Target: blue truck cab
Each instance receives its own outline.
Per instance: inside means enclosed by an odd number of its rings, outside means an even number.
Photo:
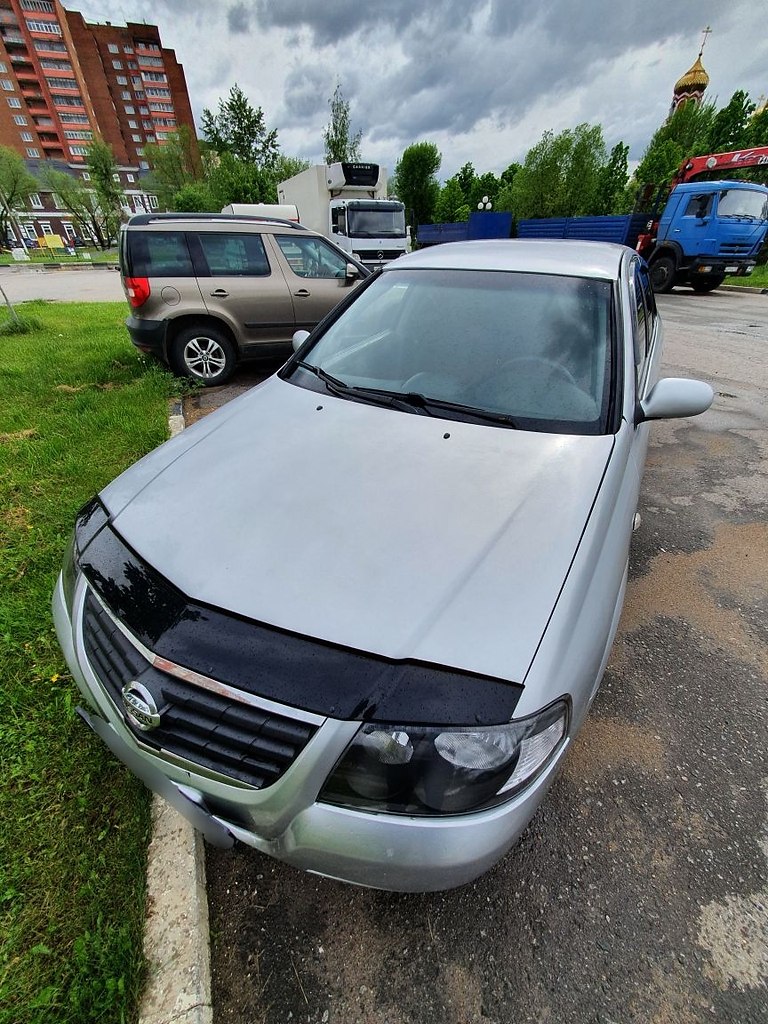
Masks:
[[[719,286],[727,275],[745,276],[751,273],[768,230],[768,188],[752,182],[729,180],[684,183],[676,186],[671,192],[656,229],[638,240],[637,248],[649,262],[654,291],[666,292],[676,284],[690,284],[696,292],[708,292]]]

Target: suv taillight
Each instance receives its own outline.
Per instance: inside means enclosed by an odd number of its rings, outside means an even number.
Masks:
[[[137,308],[143,305],[149,297],[151,292],[149,279],[145,277],[125,277],[125,289],[129,303],[132,308]]]

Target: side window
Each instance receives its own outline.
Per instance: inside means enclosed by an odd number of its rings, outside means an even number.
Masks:
[[[658,314],[655,297],[651,283],[647,266],[641,265],[638,271],[639,279],[645,301],[647,321],[646,323],[647,349],[649,352],[653,343]]]
[[[128,276],[147,277],[194,277],[195,273],[184,233],[180,231],[126,231],[126,257]]]
[[[270,269],[262,238],[259,234],[206,233],[202,232],[197,235],[211,277],[223,276],[230,277],[243,276],[269,276]]]
[[[346,260],[327,244],[322,238],[276,235],[275,238],[283,254],[296,275],[304,278],[344,278],[346,274]]]
[[[711,212],[714,197],[714,193],[695,195],[691,196],[682,216],[701,217],[707,217]]]
[[[639,271],[639,265],[635,264],[631,281],[631,293],[633,304],[633,330],[636,379],[638,387],[643,378],[648,350],[648,312]]]

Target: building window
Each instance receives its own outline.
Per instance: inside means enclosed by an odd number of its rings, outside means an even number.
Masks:
[[[142,78],[134,76],[131,78],[131,82],[135,90],[136,89],[142,89]]]
[[[128,123],[128,127],[132,129],[137,129],[138,127],[138,122],[135,120],[129,120]]]
[[[143,170],[148,170],[149,168],[149,163],[145,160],[141,160],[140,163],[140,168]]]
[[[153,111],[158,111],[170,113],[174,113],[174,109],[173,104],[156,101],[152,101],[150,105]]]
[[[87,115],[83,114],[68,112],[63,112],[59,115],[61,121],[68,124],[74,123],[79,124],[89,124],[89,120]]]
[[[147,96],[161,98],[170,98],[170,91],[166,89],[151,87],[147,87],[145,90]]]
[[[128,68],[130,71],[134,71],[138,70],[138,66],[136,62],[134,61],[129,61],[128,64]]]
[[[20,109],[22,105],[21,100],[17,97],[8,97],[8,104],[10,108]]]
[[[54,205],[56,209],[63,209],[65,208],[60,196],[56,193],[52,193],[52,197]]]
[[[0,73],[5,74],[7,74],[7,66],[4,62],[0,62]]]
[[[31,159],[38,159],[40,155],[38,148],[27,148],[26,151],[27,157]]]
[[[59,52],[68,53],[66,43],[56,40],[34,40],[35,49],[39,51]]]
[[[132,134],[131,139],[132,137],[132,141],[136,143],[141,143],[142,139],[141,135],[137,134]]]
[[[145,116],[149,115],[149,110],[147,107],[141,106],[140,109],[140,115]]]
[[[128,173],[126,176],[127,181],[131,183],[135,182],[135,175]]]
[[[0,85],[4,91],[13,91],[14,87],[12,82],[7,79],[0,79]]]
[[[13,119],[15,124],[19,126],[26,126],[28,122],[26,116],[19,114],[13,116]]]
[[[27,131],[23,131],[20,133],[22,141],[27,142],[33,142],[34,140],[33,134]]]
[[[131,114],[131,115],[135,113],[135,109],[134,106],[130,105],[125,105],[125,113],[127,114]]]
[[[86,181],[90,181],[91,177],[89,172],[85,171],[83,172],[82,173],[82,179]]]
[[[20,0],[20,5],[23,10],[44,12],[51,13],[55,13],[54,3],[49,0]]]
[[[64,222],[64,230],[66,235],[69,240],[75,238],[76,233],[73,224],[69,222]]]
[[[92,131],[88,130],[66,131],[65,129],[64,135],[67,140],[79,140],[90,141],[93,137]]]
[[[43,69],[61,71],[72,71],[72,67],[70,62],[66,60],[51,58],[40,58],[40,64]]]
[[[26,23],[29,31],[43,34],[47,34],[61,36],[62,32],[60,25],[56,22],[31,20],[28,19]]]
[[[56,106],[77,106],[82,107],[83,105],[82,97],[79,95],[53,95],[53,101]]]
[[[137,90],[136,89],[135,94],[137,100],[142,101],[146,99],[146,97],[144,91]]]
[[[108,44],[108,51],[111,53],[115,54],[119,52],[119,47],[115,44],[112,43]]]
[[[155,43],[146,41],[136,40],[136,45],[146,50],[157,52],[161,51],[160,50],[160,46]]]
[[[143,66],[156,67],[163,68],[163,62],[162,58],[147,56],[143,56],[140,58],[140,62]]]
[[[119,173],[113,173],[112,177],[113,181],[114,181],[118,183],[120,182],[120,178]]]
[[[117,84],[123,86],[127,86],[128,82],[127,77],[119,75],[116,78]]]
[[[125,101],[130,101],[132,97],[130,91],[125,90],[121,92],[121,98]]]
[[[74,155],[83,156],[87,155],[88,151],[87,147],[78,145],[73,145],[69,147],[70,153]]]
[[[145,131],[153,131],[154,126],[152,121],[143,121],[142,126]]]
[[[157,209],[159,204],[157,195],[148,194],[146,198],[147,198],[150,208],[151,209]]]
[[[46,76],[46,80],[50,88],[57,89],[78,89],[77,83],[74,78],[63,78]]]
[[[41,222],[40,227],[44,236],[50,236],[54,234],[51,223],[49,222]]]
[[[146,141],[150,143],[155,143],[156,139],[154,135],[150,134],[149,133],[146,137]]]
[[[37,193],[31,193],[28,198],[29,202],[30,209],[43,209],[43,203],[39,194]]]
[[[29,240],[36,240],[36,235],[33,223],[25,223],[20,225],[22,234]]]
[[[125,45],[123,48],[123,52],[126,54],[132,54],[135,52],[134,51],[133,47],[129,45]]]
[[[112,63],[113,69],[118,70],[122,70],[123,66],[122,61],[118,60],[113,60]]]
[[[166,83],[167,79],[166,75],[162,73],[142,71],[142,78],[146,81],[162,83]]]

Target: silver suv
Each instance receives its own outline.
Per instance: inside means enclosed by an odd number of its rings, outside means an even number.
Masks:
[[[289,354],[291,339],[296,330],[312,328],[371,272],[320,235],[292,222],[269,218],[210,214],[136,214],[122,229],[120,239],[120,263],[123,285],[132,312],[125,322],[135,347],[161,358],[177,375],[191,377],[209,386],[225,383],[241,358]]]

